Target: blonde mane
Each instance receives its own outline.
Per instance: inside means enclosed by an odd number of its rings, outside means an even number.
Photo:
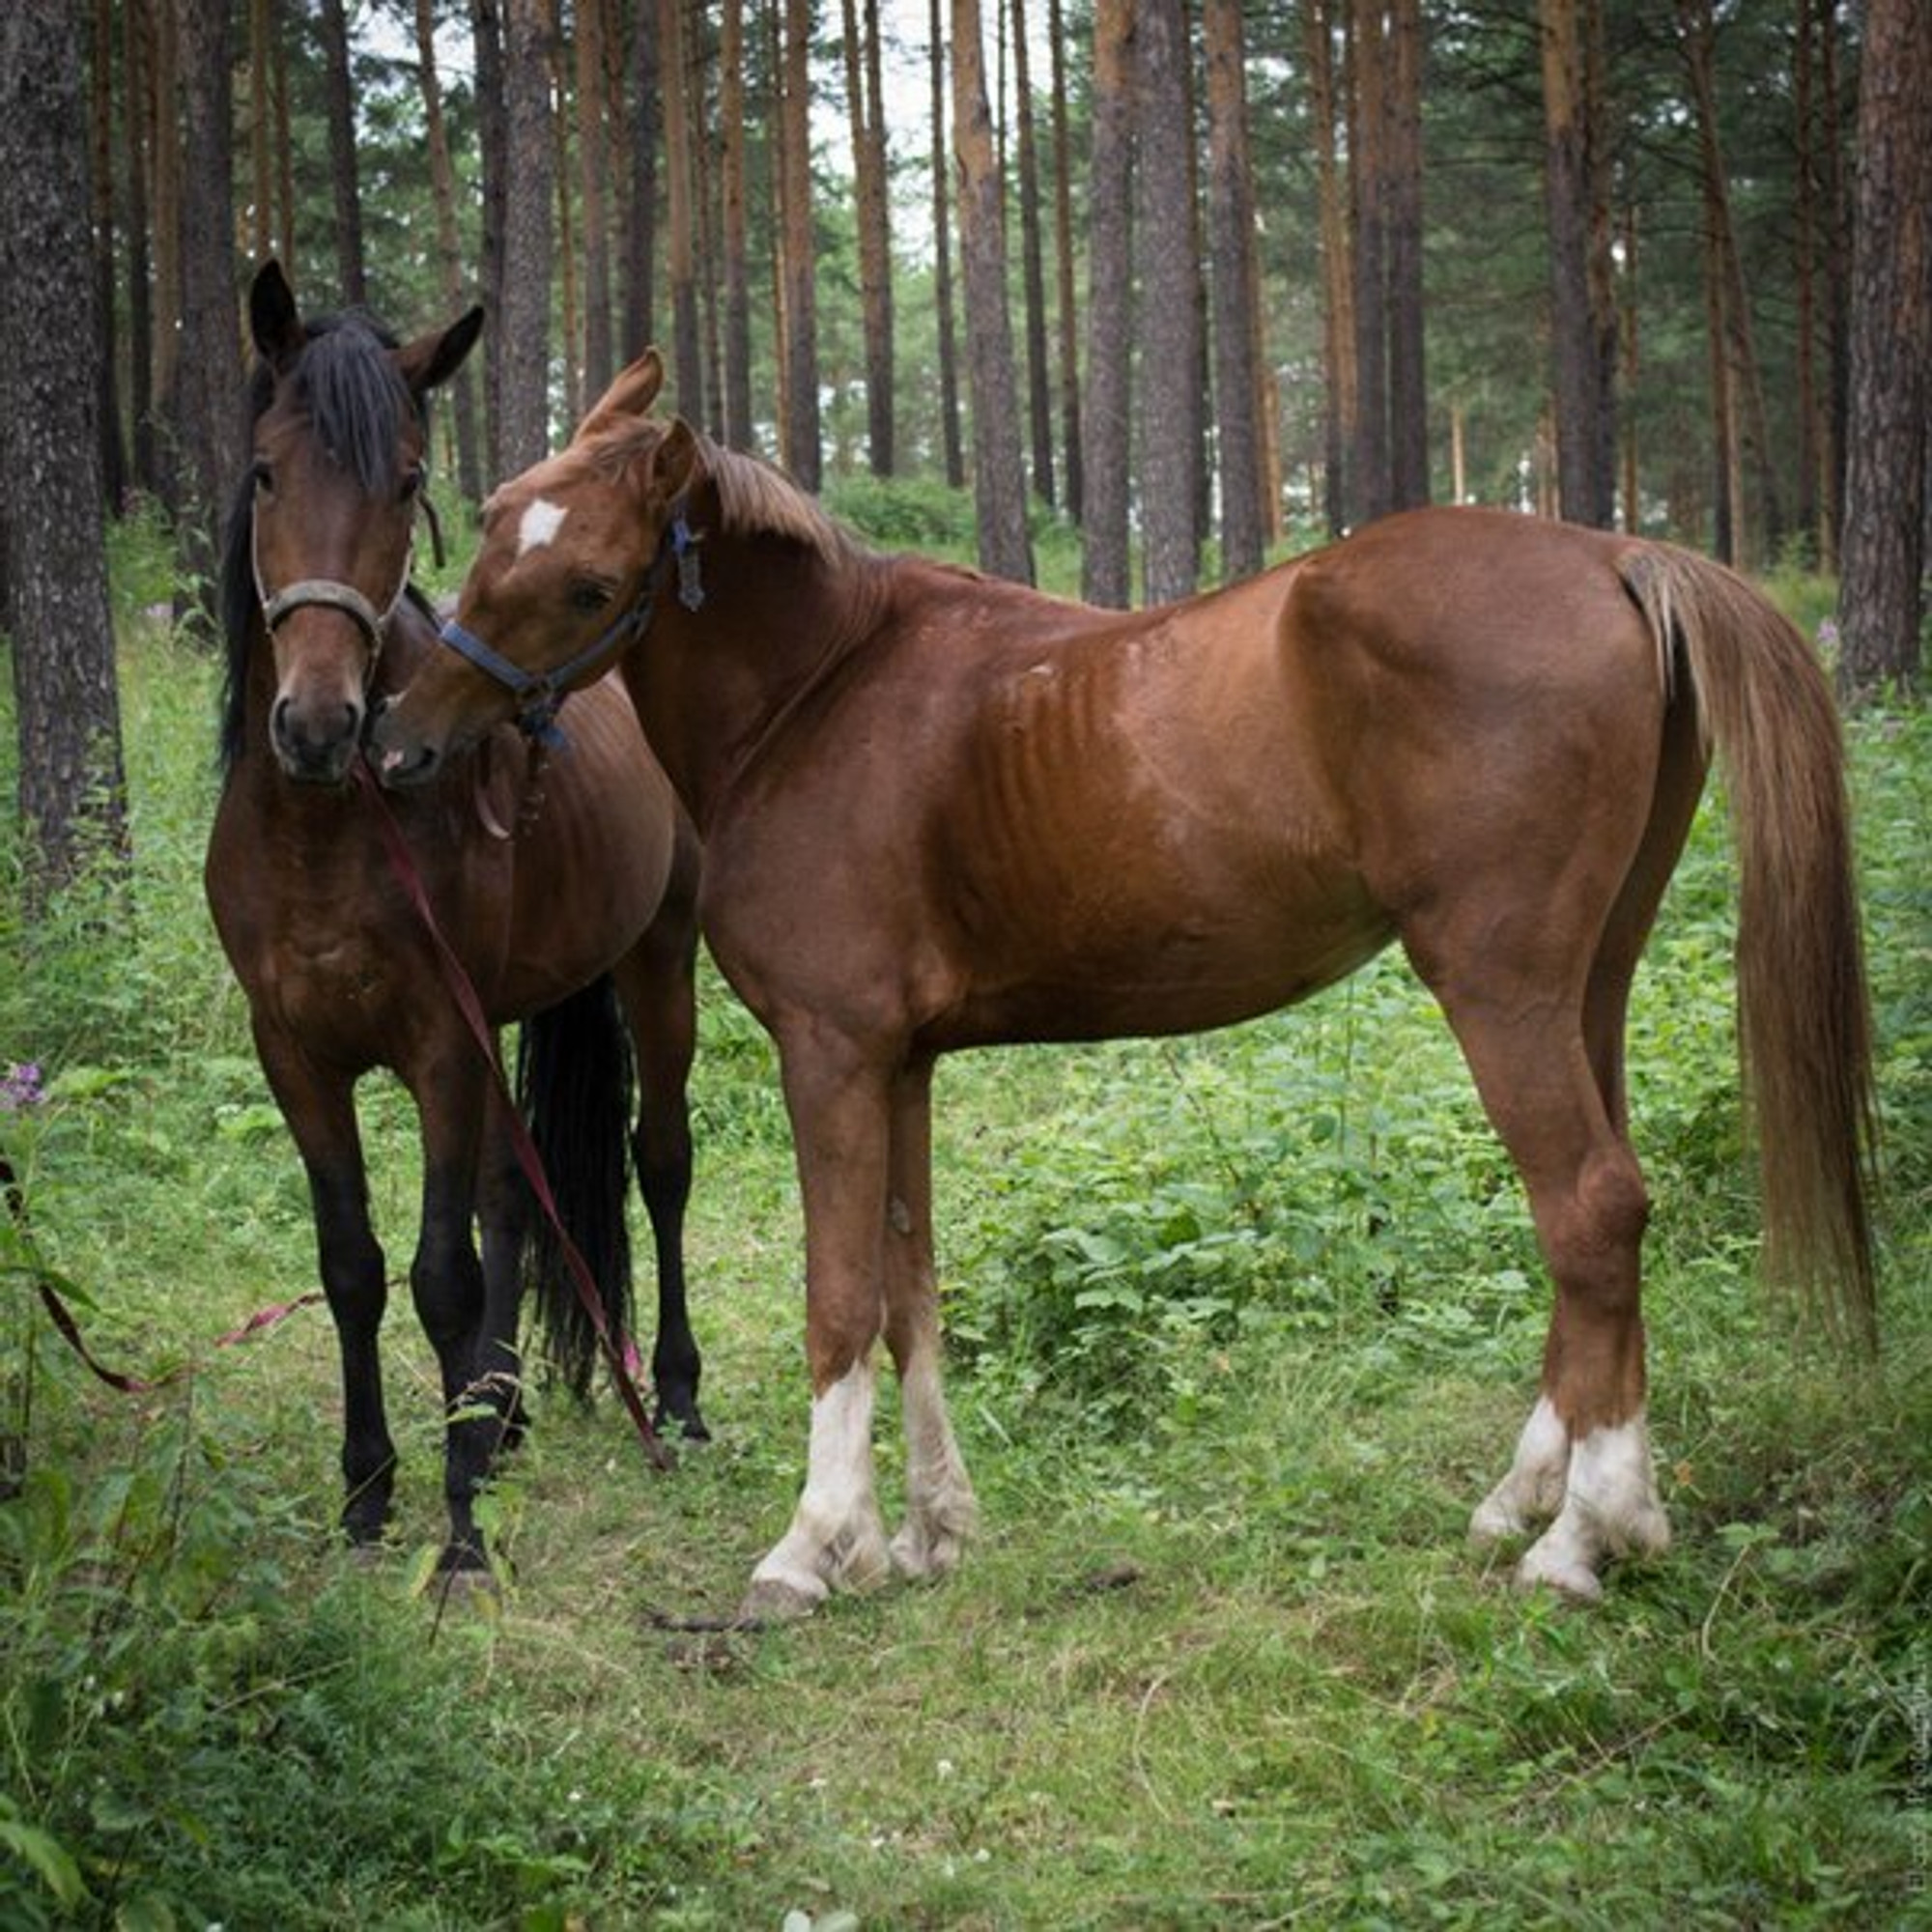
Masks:
[[[852,555],[859,547],[798,484],[774,466],[756,457],[729,450],[702,437],[700,446],[706,469],[717,491],[724,531],[746,535],[766,533],[792,540],[815,553],[826,563],[836,565]]]

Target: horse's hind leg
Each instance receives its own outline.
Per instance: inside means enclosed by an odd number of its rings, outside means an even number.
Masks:
[[[1645,1418],[1644,1335],[1639,1307],[1639,1248],[1648,1211],[1645,1186],[1627,1139],[1610,1112],[1587,1043],[1579,1001],[1559,986],[1529,990],[1500,975],[1464,987],[1438,983],[1437,993],[1466,1055],[1488,1112],[1522,1177],[1541,1248],[1555,1284],[1555,1303],[1545,1352],[1540,1398],[1519,1440],[1511,1469],[1475,1513],[1471,1533],[1484,1542],[1522,1533],[1553,1514],[1554,1520],[1521,1560],[1520,1581],[1548,1583],[1583,1600],[1600,1595],[1599,1570],[1613,1555],[1659,1550],[1668,1543],[1668,1526],[1657,1496]]]
[[[493,1081],[490,1085],[479,1169],[478,1218],[481,1237],[484,1300],[475,1369],[493,1405],[501,1418],[501,1447],[515,1447],[527,1428],[519,1340],[524,1263],[535,1205],[520,1166],[505,1116],[505,1101]]]
[[[977,1522],[977,1502],[952,1429],[941,1381],[941,1337],[931,1222],[930,1061],[921,1061],[900,1074],[894,1090],[884,1260],[886,1338],[899,1377],[906,1453],[907,1520],[889,1545],[895,1569],[910,1577],[933,1577],[952,1571]]]
[[[486,1293],[473,1233],[481,1133],[486,1107],[482,1061],[465,1035],[452,1045],[458,1061],[414,1089],[421,1121],[424,1161],[421,1226],[410,1280],[416,1311],[438,1357],[446,1413],[444,1492],[451,1533],[439,1566],[446,1571],[476,1571],[487,1567],[474,1517],[474,1498],[487,1475],[502,1427],[481,1379],[480,1345]]]
[[[675,1420],[689,1440],[710,1439],[697,1401],[702,1362],[690,1321],[684,1264],[684,1227],[693,1176],[693,1146],[689,1121],[688,1085],[696,1049],[696,852],[695,837],[681,837],[671,882],[654,923],[612,973],[630,1030],[638,1071],[639,1112],[633,1142],[639,1183],[652,1231],[658,1286],[658,1316],[651,1362],[659,1427]]]

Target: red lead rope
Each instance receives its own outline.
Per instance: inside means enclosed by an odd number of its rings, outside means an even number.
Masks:
[[[579,1296],[605,1355],[613,1380],[651,1463],[661,1471],[672,1467],[672,1459],[654,1428],[622,1350],[610,1327],[600,1293],[582,1254],[564,1227],[541,1158],[509,1090],[496,1050],[495,1036],[468,973],[440,926],[401,831],[366,760],[358,754],[352,769],[370,807],[394,874],[408,895],[441,960],[451,992],[479,1047],[500,1098],[515,1152],[538,1204],[554,1230]]]

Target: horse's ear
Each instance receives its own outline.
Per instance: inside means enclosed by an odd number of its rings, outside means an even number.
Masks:
[[[306,336],[291,288],[278,261],[271,258],[259,267],[249,291],[250,331],[257,351],[272,366],[280,370],[298,355],[305,344]]]
[[[476,305],[446,329],[423,334],[397,352],[397,364],[412,393],[419,397],[447,381],[456,372],[476,343],[483,327],[484,310]]]
[[[700,440],[682,416],[672,419],[658,443],[651,462],[650,479],[652,490],[669,502],[693,488],[698,477],[701,462]]]
[[[653,346],[621,371],[580,423],[573,440],[584,440],[616,427],[626,418],[643,416],[662,388],[665,372],[662,356]]]

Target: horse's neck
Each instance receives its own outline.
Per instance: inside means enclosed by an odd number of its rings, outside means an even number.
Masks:
[[[689,616],[671,594],[664,617],[679,676],[663,678],[648,637],[639,648],[645,667],[630,680],[647,734],[699,825],[804,710],[865,651],[889,610],[895,559],[853,550],[834,561],[784,538],[724,534],[704,540],[700,565],[704,602]]]

